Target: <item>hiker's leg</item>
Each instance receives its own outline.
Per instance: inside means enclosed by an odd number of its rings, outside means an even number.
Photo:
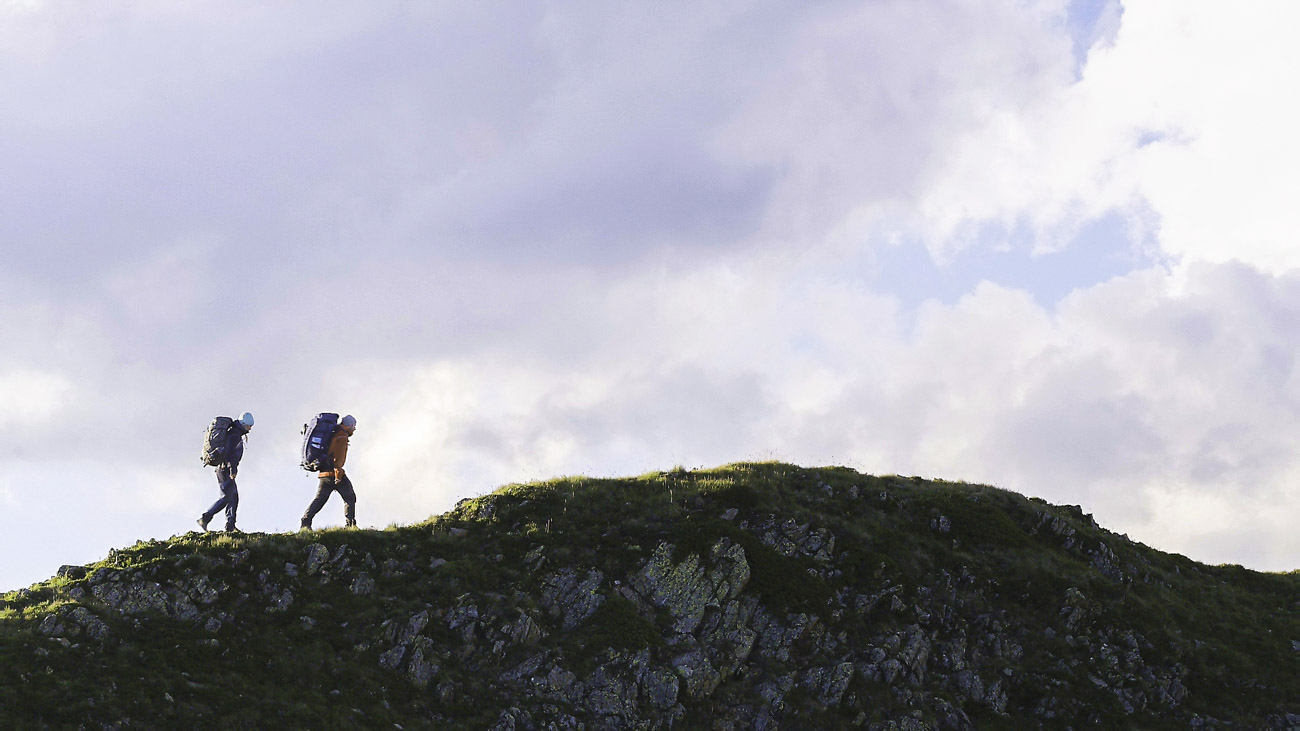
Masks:
[[[356,523],[355,516],[355,505],[356,499],[354,490],[349,477],[345,475],[342,480],[338,483],[336,489],[345,503],[344,513],[345,519],[345,525],[349,527],[355,527]]]
[[[305,527],[310,527],[315,516],[321,509],[328,499],[330,494],[335,488],[334,479],[327,477],[323,477],[319,479],[317,494],[308,507],[301,520],[301,525]]]
[[[203,519],[205,523],[209,521],[226,506],[228,499],[226,495],[225,482],[229,479],[223,468],[218,468],[216,475],[218,483],[222,496],[206,511],[202,515]]]
[[[227,498],[223,495],[207,510],[201,515],[206,522],[211,520],[213,516],[222,511],[226,507]]]
[[[236,524],[237,510],[239,499],[236,483],[234,479],[229,479],[222,487],[226,502],[225,508],[226,522],[225,530],[232,531],[236,529]]]

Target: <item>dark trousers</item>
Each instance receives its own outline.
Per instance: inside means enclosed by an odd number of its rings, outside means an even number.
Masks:
[[[226,524],[225,529],[228,531],[236,529],[236,517],[239,497],[235,480],[230,474],[229,469],[224,467],[219,467],[217,471],[217,478],[222,495],[203,515],[205,522],[209,521],[224,508],[226,517]]]
[[[338,480],[330,477],[320,477],[317,493],[301,520],[301,525],[310,527],[313,519],[326,503],[332,492],[337,492],[345,503],[344,514],[346,526],[352,527],[356,525],[355,516],[355,505],[356,499],[354,490],[349,478],[345,475],[342,479]]]

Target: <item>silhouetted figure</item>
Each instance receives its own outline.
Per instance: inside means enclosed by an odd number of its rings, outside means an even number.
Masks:
[[[317,494],[302,517],[300,529],[309,531],[312,527],[312,520],[328,500],[332,492],[337,492],[345,503],[344,514],[346,527],[356,527],[355,512],[356,499],[354,489],[344,469],[349,445],[349,438],[355,431],[356,420],[353,416],[347,415],[342,418],[329,443],[328,452],[332,469],[320,471]]]
[[[210,427],[205,442],[203,458],[204,463],[216,467],[216,474],[222,496],[196,521],[200,528],[206,532],[211,519],[224,508],[226,518],[225,531],[237,532],[236,521],[239,498],[236,480],[239,464],[243,455],[245,438],[255,423],[252,414],[245,412],[239,420],[232,420],[222,417],[217,418]]]

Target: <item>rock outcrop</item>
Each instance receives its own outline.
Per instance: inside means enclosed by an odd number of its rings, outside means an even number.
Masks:
[[[0,722],[7,726],[415,725],[516,729],[822,728],[923,729],[1112,727],[1293,728],[1299,719],[1300,577],[1194,564],[1109,534],[1072,505],[1058,508],[990,488],[769,465],[740,465],[701,473],[667,473],[638,481],[511,486],[422,525],[394,529],[228,537],[194,534],[117,551],[98,566],[62,568],[51,582],[5,596],[0,607]]]

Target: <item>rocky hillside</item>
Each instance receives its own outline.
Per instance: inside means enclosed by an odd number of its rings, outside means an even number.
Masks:
[[[568,479],[505,487],[421,524],[378,531],[337,530],[275,535],[190,534],[113,552],[96,566],[62,568],[57,577],[0,600],[0,727],[58,726],[100,728],[454,727],[491,729],[704,728],[1296,728],[1300,718],[1300,573],[1262,574],[1234,566],[1211,567],[1157,551],[1103,529],[1077,507],[1052,505],[991,487],[767,463],[651,474],[627,480]]]

